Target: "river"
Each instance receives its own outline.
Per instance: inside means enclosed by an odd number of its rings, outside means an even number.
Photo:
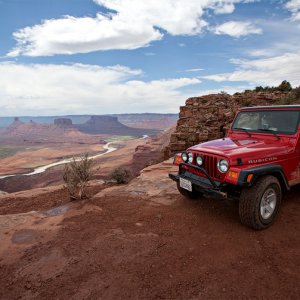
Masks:
[[[71,162],[72,160],[73,162],[73,158],[68,158],[57,162],[35,168],[32,172],[28,173],[20,174],[13,174],[0,176],[0,179],[2,179],[17,176],[29,176],[38,174],[42,173],[51,168],[56,166],[66,164]],[[117,141],[113,142],[110,142],[104,145],[103,147],[106,151],[102,153],[94,155],[95,156],[91,156],[87,159],[92,159],[100,157],[117,150],[118,149],[110,145],[114,143],[115,143],[119,142]],[[144,136],[140,139],[144,139],[148,138],[148,135],[142,135]],[[75,158],[75,161],[79,161],[81,159],[79,158]]]

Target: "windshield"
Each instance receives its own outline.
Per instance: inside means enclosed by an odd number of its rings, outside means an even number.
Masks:
[[[268,132],[276,133],[293,134],[297,131],[298,128],[300,111],[282,111],[284,110],[276,111],[272,111],[255,111],[241,112],[238,114],[232,127],[233,130],[240,131]]]

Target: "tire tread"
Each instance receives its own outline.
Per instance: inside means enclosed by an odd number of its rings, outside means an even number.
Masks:
[[[245,225],[254,228],[252,229],[260,230],[264,229],[268,227],[273,223],[279,208],[281,200],[281,187],[279,182],[277,178],[268,174],[267,176],[262,177],[257,180],[252,187],[243,189],[240,197],[239,206],[239,214],[241,222]],[[263,223],[260,218],[259,210],[260,208],[260,203],[261,197],[268,186],[272,185],[273,184],[278,185],[279,196],[277,200],[277,206],[276,210],[273,215],[271,221],[267,223]]]

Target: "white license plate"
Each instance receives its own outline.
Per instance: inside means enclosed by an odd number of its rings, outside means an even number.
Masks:
[[[180,177],[180,187],[189,191],[192,192],[192,183],[190,181]]]

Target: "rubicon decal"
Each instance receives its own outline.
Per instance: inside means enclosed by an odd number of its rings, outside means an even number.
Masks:
[[[248,162],[249,164],[253,164],[267,162],[274,161],[278,159],[277,157],[267,157],[269,158],[265,158],[250,160]]]

